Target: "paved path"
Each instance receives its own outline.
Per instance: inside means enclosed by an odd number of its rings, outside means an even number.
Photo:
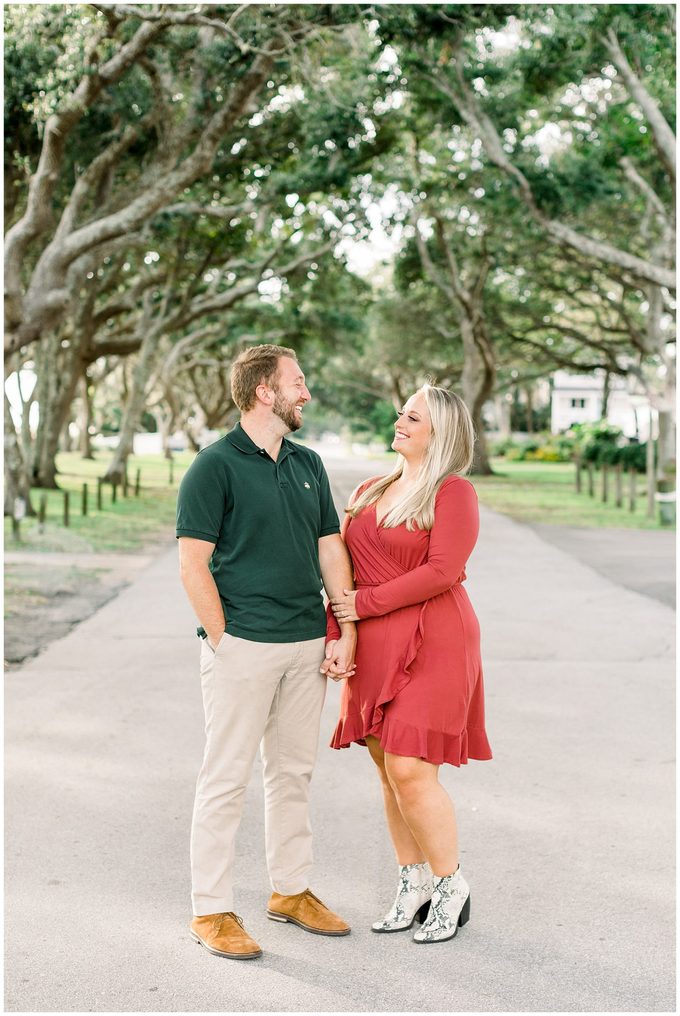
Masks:
[[[193,943],[185,930],[189,916],[187,842],[194,783],[203,747],[194,622],[179,585],[174,546],[160,556],[122,594],[22,669],[7,675],[6,1008],[10,1011],[669,1011],[674,1008],[673,613],[666,605],[615,584],[510,519],[484,511],[481,541],[470,562],[468,588],[482,623],[489,733],[496,760],[442,772],[457,803],[465,873],[473,889],[472,920],[454,941],[435,947],[416,947],[408,935],[372,936],[369,923],[383,912],[394,890],[395,869],[381,814],[380,797],[364,748],[332,752],[325,747],[334,724],[339,688],[330,686],[312,795],[318,864],[313,889],[352,922],[352,935],[335,941],[267,920],[260,772],[254,772],[238,846],[239,910],[266,952],[261,960],[240,964],[212,957]],[[345,495],[354,474],[334,468],[339,491]]]
[[[118,569],[125,569],[126,574],[131,574],[140,569],[147,567],[155,559],[147,553],[143,555],[114,553],[50,552],[10,551],[4,554],[5,563],[12,563],[40,564],[44,566],[72,566],[89,568]]]
[[[532,528],[543,539],[551,543],[618,584],[675,607],[676,599],[675,530],[638,530],[564,527],[547,524],[533,524]]]

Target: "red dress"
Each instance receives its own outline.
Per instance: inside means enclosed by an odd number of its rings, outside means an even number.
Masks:
[[[484,722],[484,697],[478,621],[463,586],[466,562],[476,543],[479,525],[477,495],[470,481],[453,475],[444,480],[436,496],[434,525],[430,531],[408,530],[405,524],[390,529],[378,524],[375,504],[363,509],[356,518],[346,516],[342,532],[353,561],[357,591],[356,612],[359,617],[355,675],[344,682],[339,720],[330,747],[344,748],[355,742],[365,745],[365,736],[374,735],[387,753],[423,759],[434,764],[449,763],[458,766],[472,758],[485,760],[492,757]],[[338,637],[330,615],[329,637]]]

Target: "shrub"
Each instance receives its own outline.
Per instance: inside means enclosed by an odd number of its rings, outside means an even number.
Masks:
[[[529,439],[521,443],[517,443],[506,452],[506,459],[509,461],[526,461],[529,454],[536,451],[540,445],[539,441],[535,439]]]
[[[615,465],[620,459],[620,453],[623,449],[612,443],[606,441],[594,444],[594,454],[593,461],[600,465]]]
[[[615,427],[604,420],[576,425],[567,433],[572,437],[574,454],[579,456],[584,463],[599,463],[606,460],[601,458],[602,455],[609,456],[612,452],[602,450],[615,448],[622,442],[623,436],[620,428]]]
[[[554,444],[549,442],[534,451],[526,453],[526,461],[561,462],[570,460],[570,454],[565,454]]]
[[[509,451],[518,447],[517,443],[510,437],[506,437],[504,438],[500,438],[494,441],[490,442],[489,449],[490,455],[497,457],[501,457],[506,456]]]
[[[618,449],[618,461],[622,464],[625,469],[634,469],[640,472],[645,472],[646,468],[646,443],[642,444],[635,442],[624,446]]]
[[[512,442],[511,446],[505,451],[505,456],[508,461],[532,461],[555,462],[568,462],[571,458],[572,439],[561,435],[547,435],[543,434],[526,440],[522,442]]]

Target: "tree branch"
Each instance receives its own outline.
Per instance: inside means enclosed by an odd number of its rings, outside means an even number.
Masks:
[[[255,57],[251,66],[237,82],[228,101],[213,114],[194,149],[178,167],[163,174],[125,207],[81,227],[59,242],[52,241],[43,251],[34,270],[26,296],[22,303],[31,306],[31,314],[13,322],[16,326],[6,331],[6,349],[17,349],[37,338],[47,325],[66,311],[70,298],[65,276],[70,264],[89,250],[137,229],[183,189],[209,171],[219,144],[224,134],[242,115],[253,95],[260,90],[269,75],[273,62],[273,55]],[[275,38],[270,47],[272,53],[276,47]]]
[[[62,165],[67,139],[75,127],[105,88],[118,81],[137,60],[155,38],[164,31],[167,22],[160,18],[155,24],[142,24],[131,39],[119,49],[115,55],[99,67],[93,64],[72,93],[63,99],[58,110],[46,120],[38,166],[30,181],[26,208],[23,215],[9,230],[5,242],[6,327],[11,329],[20,323],[22,316],[22,278],[23,260],[30,243],[48,228],[52,218],[52,201]]]
[[[614,265],[629,272],[637,278],[675,291],[676,281],[675,271],[631,254],[604,242],[578,232],[559,220],[551,219],[540,210],[528,181],[522,172],[512,163],[504,149],[495,126],[483,110],[478,99],[464,79],[458,58],[454,58],[453,63],[457,81],[457,88],[441,73],[425,75],[441,92],[451,99],[468,125],[474,130],[481,141],[490,160],[514,180],[531,215],[548,234],[559,243],[573,248],[593,260]]]
[[[611,25],[602,40],[630,95],[642,110],[650,126],[657,150],[672,182],[676,181],[676,139],[673,131],[665,119],[656,101],[649,93],[630,65]]]

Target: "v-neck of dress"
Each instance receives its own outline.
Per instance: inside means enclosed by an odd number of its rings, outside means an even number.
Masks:
[[[380,530],[384,528],[382,524],[387,515],[392,509],[388,509],[380,518],[378,515],[378,507],[377,509],[378,502],[374,502],[372,506],[374,510],[376,528]],[[399,524],[403,526],[403,523]]]

